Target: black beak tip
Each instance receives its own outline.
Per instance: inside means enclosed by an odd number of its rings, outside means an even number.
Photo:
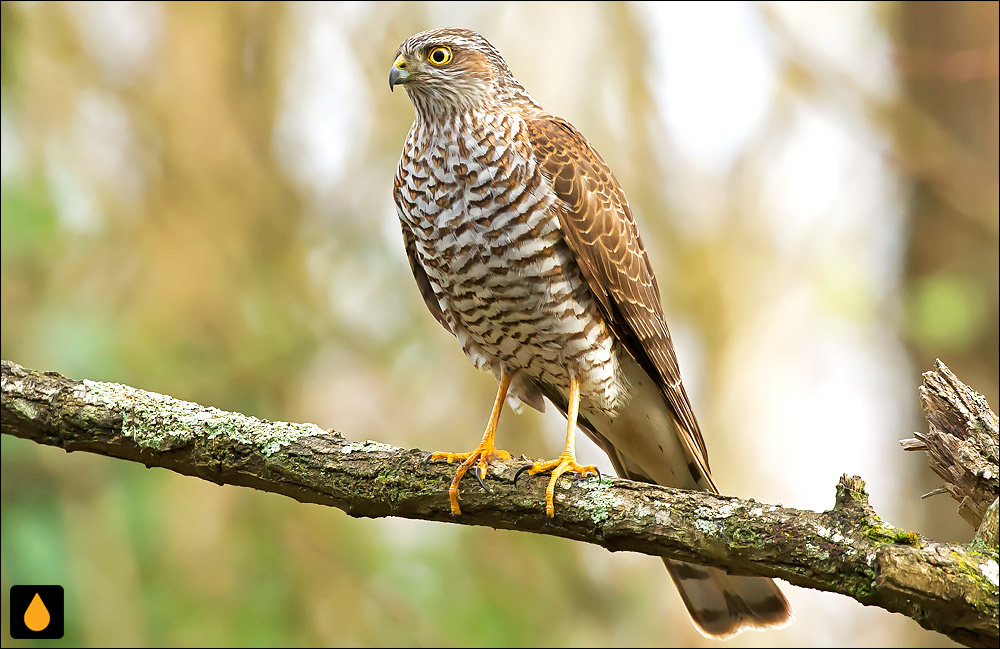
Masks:
[[[409,71],[393,66],[389,75],[389,83],[390,91],[393,91],[395,85],[406,83],[411,75]]]

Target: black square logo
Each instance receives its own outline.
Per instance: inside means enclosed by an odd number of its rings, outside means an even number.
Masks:
[[[58,585],[15,585],[10,588],[10,636],[15,639],[58,639],[64,636],[64,588]]]

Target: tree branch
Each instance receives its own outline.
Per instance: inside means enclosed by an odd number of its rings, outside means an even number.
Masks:
[[[883,523],[869,504],[861,478],[842,476],[833,510],[817,513],[700,492],[690,492],[606,477],[599,480],[562,481],[557,492],[556,520],[546,520],[543,479],[511,484],[518,461],[492,462],[486,481],[491,493],[485,493],[473,480],[463,483],[463,515],[452,518],[446,491],[455,467],[424,462],[426,452],[374,442],[356,442],[313,425],[266,421],[116,384],[71,380],[54,373],[42,373],[2,361],[2,432],[71,451],[86,451],[157,466],[222,484],[234,484],[287,495],[300,501],[335,506],[354,516],[393,516],[528,531],[594,543],[613,551],[628,550],[724,568],[732,573],[782,578],[795,585],[844,594],[862,603],[905,614],[923,625],[970,646],[998,645],[998,570],[996,546],[941,544]]]

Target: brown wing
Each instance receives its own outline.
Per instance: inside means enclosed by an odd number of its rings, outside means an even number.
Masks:
[[[687,395],[681,381],[677,360],[663,313],[657,284],[624,193],[608,166],[582,135],[569,122],[550,115],[539,115],[526,121],[535,158],[551,181],[558,200],[556,206],[562,232],[592,292],[600,302],[604,315],[614,334],[651,377],[659,377],[661,389],[674,417],[684,446],[712,485],[706,447]]]
[[[421,294],[427,307],[435,318],[447,331],[452,332],[442,310],[425,271],[417,259],[414,236],[404,223],[402,229],[404,244],[409,264]]]

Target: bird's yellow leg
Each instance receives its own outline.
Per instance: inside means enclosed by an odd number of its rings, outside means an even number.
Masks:
[[[457,453],[437,452],[433,453],[428,457],[428,461],[445,460],[449,463],[456,461],[463,461],[458,468],[449,488],[449,493],[452,515],[461,515],[458,487],[463,476],[472,466],[476,464],[476,476],[485,489],[482,480],[485,476],[490,459],[510,459],[511,455],[506,451],[496,449],[494,445],[495,436],[500,416],[512,378],[510,374],[502,373],[498,391],[489,422],[481,442],[474,450],[468,453]]]
[[[584,477],[591,474],[600,475],[599,471],[595,465],[582,466],[577,463],[575,453],[575,436],[580,397],[580,383],[578,379],[572,377],[570,385],[570,390],[567,414],[567,429],[565,446],[563,452],[557,459],[550,461],[538,461],[520,468],[515,476],[515,483],[518,475],[525,471],[532,475],[548,471],[552,472],[546,491],[546,513],[550,518],[554,517],[554,492],[556,483],[560,476],[567,472],[577,473]]]

